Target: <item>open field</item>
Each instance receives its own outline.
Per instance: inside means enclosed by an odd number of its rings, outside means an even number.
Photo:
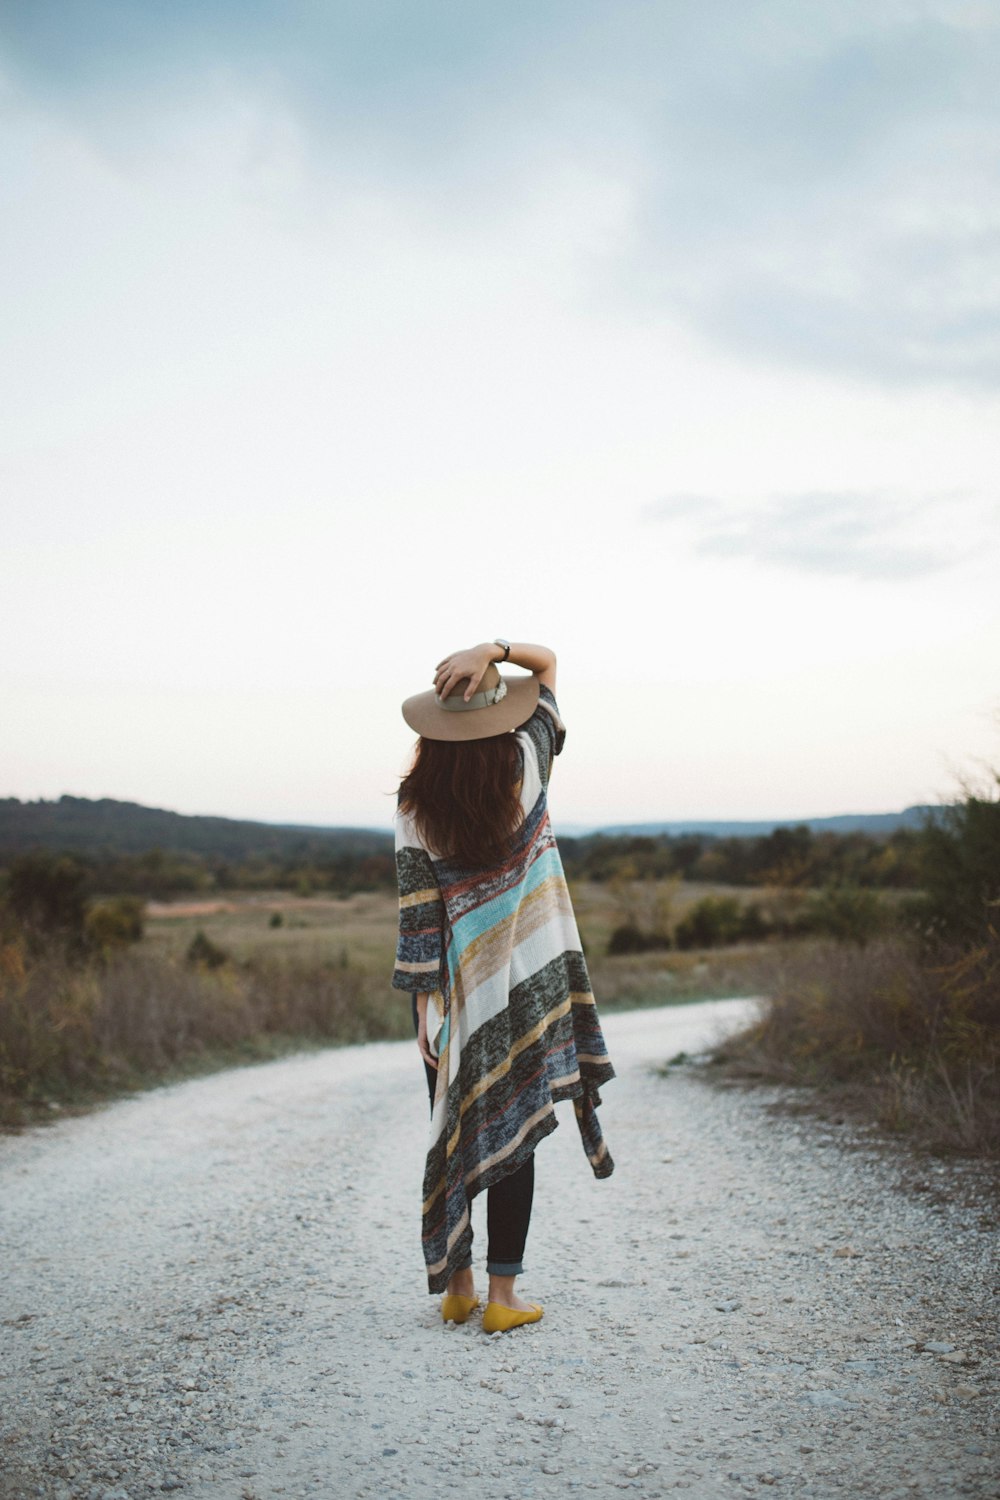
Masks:
[[[233,893],[209,899],[149,904],[142,948],[163,957],[181,958],[198,930],[238,961],[245,962],[265,956],[294,964],[338,963],[360,972],[370,997],[381,989],[388,1003],[405,999],[389,989],[396,939],[397,906],[394,894],[365,892],[342,899],[319,896],[306,898],[276,893]],[[637,904],[645,920],[657,905],[668,903],[674,921],[706,895],[734,894],[742,903],[766,898],[770,893],[724,886],[664,881],[635,883],[628,891],[590,882],[573,886],[573,895],[588,963],[600,1006],[666,1003],[757,992],[772,966],[772,948],[756,944],[702,952],[659,951],[607,958],[607,938]],[[275,913],[281,914],[282,926],[270,926]]]
[[[0,1125],[13,1126],[166,1081],[314,1047],[407,1038],[413,1034],[408,997],[390,987],[398,925],[395,893],[361,893],[343,899],[272,893],[235,893],[147,906],[145,934],[139,942],[87,963],[73,962],[56,948],[29,963],[15,946],[0,954]],[[630,887],[584,886],[576,892],[585,944],[601,1009],[761,993],[781,944],[680,953],[657,951],[606,957],[607,936],[626,916],[622,903],[673,901],[675,917],[707,890],[649,883]],[[201,962],[184,961],[195,938],[201,943]]]
[[[147,905],[143,939],[80,963],[54,950],[26,964],[16,947],[0,953],[0,1124],[12,1126],[162,1082],[308,1049],[412,1037],[409,998],[390,987],[398,917],[394,892],[368,892],[341,898],[236,891]],[[653,948],[609,956],[609,937],[622,925],[646,934],[671,932],[707,896],[761,909],[784,930],[809,893],[689,882],[615,880],[576,883],[572,891],[595,994],[602,1012],[738,997],[761,997],[760,1021],[718,1059],[727,1075],[810,1086],[820,1109],[831,1104],[944,1151],[994,1153],[997,1139],[995,1022],[978,974],[957,974],[955,991],[945,971],[925,973],[903,935],[889,933],[874,941],[841,941],[801,935],[683,951]],[[198,962],[185,961],[194,943]]]
[[[143,946],[161,956],[181,958],[198,930],[238,961],[247,961],[264,955],[299,962],[346,962],[375,978],[381,973],[388,989],[395,948],[396,898],[388,893],[364,893],[344,899],[329,897],[302,898],[281,893],[234,893],[211,899],[148,904]],[[283,925],[273,928],[270,921],[277,912]]]

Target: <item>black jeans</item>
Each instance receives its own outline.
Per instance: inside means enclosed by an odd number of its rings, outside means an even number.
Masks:
[[[489,1274],[500,1276],[514,1276],[522,1273],[522,1264],[532,1207],[534,1183],[534,1158],[533,1153],[517,1170],[501,1179],[487,1190],[487,1226],[488,1236],[487,1269]],[[424,1065],[432,1110],[438,1072],[425,1061]],[[411,1002],[415,1034],[419,1026],[415,994]],[[466,1266],[472,1263],[471,1254]]]

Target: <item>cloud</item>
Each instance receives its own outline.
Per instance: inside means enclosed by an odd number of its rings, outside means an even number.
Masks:
[[[728,504],[717,497],[669,496],[647,507],[642,516],[649,521],[687,527],[691,547],[698,556],[738,558],[811,573],[875,580],[909,580],[947,570],[969,555],[989,532],[980,530],[978,511],[968,496],[951,495],[909,501],[880,492],[815,492],[772,496],[751,505]]]
[[[70,112],[110,153],[139,151],[173,129],[187,101],[241,94],[295,120],[306,142],[317,194],[337,192],[346,170],[425,204],[428,215],[444,225],[518,211],[525,195],[543,195],[557,162],[619,182],[632,203],[628,238],[566,229],[586,249],[592,299],[628,304],[640,317],[677,316],[744,359],[847,374],[882,384],[939,383],[994,390],[1000,385],[1000,96],[1000,18],[995,8],[956,0],[888,0],[877,7],[861,0],[740,0],[660,0],[549,0],[516,9],[478,0],[349,0],[331,7],[298,0],[101,0],[82,8],[58,0],[3,8],[0,33],[8,74],[50,108]]]
[[[127,115],[133,123],[154,117],[166,100],[178,101],[216,85],[255,92],[295,112],[320,145],[383,137],[401,161],[413,162],[415,146],[423,153],[423,172],[432,172],[435,158],[462,144],[464,131],[494,122],[509,98],[522,99],[525,86],[520,80],[551,39],[573,24],[569,0],[556,0],[520,11],[476,0],[458,6],[446,0],[339,0],[335,6],[310,0],[93,0],[85,9],[63,0],[39,0],[30,6],[5,7],[0,15],[0,41],[11,73],[54,108],[68,110],[95,132]],[[386,151],[382,167],[388,171],[392,153]]]
[[[1000,379],[1000,204],[990,186],[1000,168],[1000,108],[993,84],[1000,55],[998,24],[977,26],[947,20],[947,7],[926,8],[922,19],[895,17],[884,7],[866,18],[851,10],[849,29],[833,27],[828,7],[809,7],[817,32],[807,41],[791,22],[788,7],[778,7],[769,50],[737,55],[740,37],[730,35],[715,46],[664,111],[659,138],[666,150],[644,197],[634,266],[641,297],[684,311],[710,338],[745,355],[867,377],[883,383],[930,381],[996,387]]]

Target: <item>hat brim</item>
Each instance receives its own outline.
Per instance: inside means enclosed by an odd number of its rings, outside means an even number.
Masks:
[[[508,691],[500,702],[475,709],[455,711],[442,709],[434,689],[409,697],[402,705],[402,715],[407,724],[423,738],[447,741],[467,741],[497,736],[517,728],[530,718],[539,701],[539,684],[536,676],[515,678],[502,677]]]

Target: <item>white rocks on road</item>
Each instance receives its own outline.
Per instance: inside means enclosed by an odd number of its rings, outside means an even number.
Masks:
[[[749,1002],[728,1001],[605,1017],[618,1078],[605,1089],[601,1118],[618,1170],[604,1183],[592,1179],[568,1105],[559,1130],[538,1148],[535,1208],[522,1291],[546,1305],[541,1324],[489,1339],[477,1323],[444,1327],[426,1285],[418,1240],[427,1096],[414,1045],[384,1044],[312,1054],[173,1086],[0,1142],[0,1225],[4,1273],[0,1304],[0,1496],[124,1500],[170,1492],[203,1500],[267,1500],[273,1496],[531,1499],[623,1491],[654,1498],[687,1489],[695,1500],[767,1491],[795,1496],[999,1496],[996,1232],[974,1204],[903,1192],[893,1159],[818,1122],[769,1115],[773,1091],[714,1090],[688,1069],[660,1077],[653,1068],[679,1051],[697,1052],[744,1015]],[[476,1204],[478,1265],[485,1254],[485,1204]],[[949,1184],[960,1166],[923,1168]]]

